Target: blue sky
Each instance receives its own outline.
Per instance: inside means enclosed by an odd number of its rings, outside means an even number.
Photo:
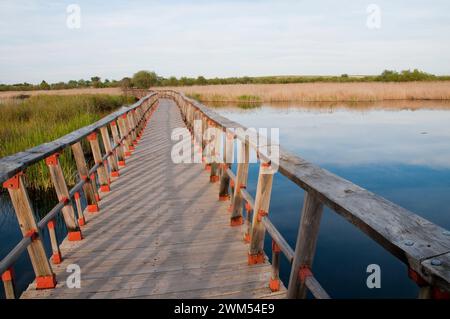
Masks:
[[[37,83],[44,79],[50,82],[86,78],[97,75],[103,78],[120,79],[142,69],[153,70],[164,76],[194,76],[203,75],[207,77],[275,75],[288,74],[377,74],[386,69],[402,69],[417,68],[437,74],[450,74],[450,0],[418,1],[341,0],[311,1],[202,1],[62,1],[0,0],[0,83],[30,82]],[[81,7],[81,29],[70,29],[66,26],[67,6],[74,3]],[[368,14],[366,10],[370,3],[376,3],[381,10],[381,29],[369,29],[366,24]]]

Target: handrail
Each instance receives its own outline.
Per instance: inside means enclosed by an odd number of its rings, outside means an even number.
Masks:
[[[70,133],[52,142],[46,143],[19,153],[0,159],[0,180],[9,191],[24,236],[19,242],[0,262],[0,273],[3,279],[7,298],[15,298],[14,284],[11,267],[25,250],[29,250],[36,273],[36,283],[38,288],[53,288],[56,284],[56,280],[47,260],[40,236],[40,232],[49,226],[50,238],[53,251],[54,264],[62,261],[54,229],[54,219],[59,213],[63,213],[65,222],[69,231],[68,240],[82,240],[81,230],[80,213],[79,191],[84,190],[89,191],[91,186],[92,195],[85,193],[89,208],[93,208],[93,212],[98,210],[97,201],[100,197],[93,198],[94,193],[97,194],[95,178],[95,173],[105,181],[108,185],[101,185],[104,191],[109,191],[109,179],[103,175],[110,171],[112,177],[118,177],[117,159],[124,163],[123,153],[131,155],[131,151],[140,138],[140,134],[154,109],[157,102],[157,93],[150,93],[129,107],[117,111],[92,124]],[[22,183],[22,174],[26,167],[38,162],[44,158],[50,170],[53,183],[58,194],[59,202],[36,224],[26,190]],[[58,159],[59,152],[68,147],[72,147],[77,165],[80,180],[68,191]],[[88,171],[79,141],[86,137],[90,141],[92,151],[96,162]],[[97,130],[101,131],[106,152],[102,156],[96,135]],[[111,145],[108,125],[110,125],[115,144]],[[77,213],[73,210],[72,203],[74,197],[77,204]],[[118,133],[116,119],[120,127],[120,137]],[[78,223],[74,219],[78,214]]]
[[[218,114],[214,111],[195,100],[187,97],[182,93],[172,90],[157,90],[161,97],[167,97],[175,100],[182,112],[185,120],[189,126],[194,119],[204,119],[208,127],[216,127],[228,134],[232,134],[243,143],[248,143],[256,152],[262,163],[277,164],[280,173],[306,191],[301,224],[296,245],[302,245],[309,252],[299,252],[300,248],[296,246],[293,269],[291,273],[290,287],[288,296],[294,296],[299,284],[297,273],[300,266],[311,266],[317,238],[317,233],[324,204],[347,220],[408,266],[410,277],[418,283],[424,282],[434,289],[450,291],[450,239],[449,232],[443,228],[351,182],[315,165],[280,147],[278,160],[271,159],[268,155],[260,150],[242,134],[236,133],[236,129],[246,130],[247,128]],[[249,196],[244,190],[245,197]],[[299,294],[304,296],[304,291]]]

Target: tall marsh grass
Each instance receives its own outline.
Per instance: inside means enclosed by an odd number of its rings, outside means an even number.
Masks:
[[[243,84],[221,85],[189,86],[170,88],[182,92],[201,101],[208,102],[242,102],[243,100],[261,102],[331,102],[348,101],[352,102],[367,101],[398,100],[450,100],[450,82],[446,81],[437,81],[433,82],[403,82],[399,83],[389,82],[366,82],[344,83],[307,83],[285,84]]]
[[[64,135],[98,120],[122,106],[134,102],[134,98],[116,95],[84,95],[62,96],[48,96],[41,95],[18,101],[6,100],[0,104],[0,157],[10,155],[44,143],[52,141]],[[29,187],[38,190],[45,190],[52,186],[46,164],[42,161],[27,169],[26,174]],[[68,184],[74,184],[76,173],[75,164],[70,150],[65,150],[59,158]],[[87,150],[87,144],[83,145]]]

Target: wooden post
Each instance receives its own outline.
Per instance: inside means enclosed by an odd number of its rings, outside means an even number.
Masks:
[[[46,255],[44,247],[41,239],[42,237],[35,220],[32,208],[24,183],[22,173],[20,173],[3,183],[3,187],[7,188],[16,214],[21,231],[24,237],[30,237],[32,240],[31,244],[27,248],[36,277],[36,285],[37,289],[55,288],[56,284],[56,279]]]
[[[281,250],[280,248],[274,240],[272,240],[272,275],[269,283],[269,287],[273,293],[280,290],[280,280],[279,276],[280,266],[280,254]]]
[[[124,156],[127,157],[131,156],[131,147],[130,149],[132,143],[131,136],[129,132],[127,121],[127,115],[123,114],[118,120],[121,138],[125,137],[123,145],[124,145]]]
[[[109,166],[111,169],[111,177],[119,177],[119,170],[117,161],[112,151],[112,147],[110,137],[107,126],[105,126],[100,129],[102,137],[103,143],[104,144],[106,153],[110,153],[109,157],[108,155],[108,160]]]
[[[76,204],[78,219],[78,224],[79,226],[83,226],[86,224],[86,220],[84,215],[81,203],[80,195],[77,191],[74,195],[75,202]]]
[[[134,116],[133,117],[134,111],[135,110],[132,110],[127,113],[127,121],[129,130],[131,137],[131,143],[133,147],[136,139],[136,133],[134,129],[135,129]],[[134,150],[134,147],[131,149]]]
[[[250,243],[250,239],[251,235],[250,236],[252,229],[252,208],[248,202],[247,201],[245,205],[246,215],[246,230],[244,234],[244,240],[246,243]]]
[[[75,160],[79,176],[81,180],[85,180],[87,182],[83,186],[83,191],[86,197],[88,212],[94,213],[99,211],[96,194],[96,188],[95,181],[92,181],[88,175],[89,174],[84,154],[82,148],[81,143],[77,142],[71,146],[72,150]]]
[[[109,184],[109,180],[106,166],[102,159],[102,156],[99,143],[97,138],[97,134],[95,132],[90,134],[87,138],[90,144],[95,163],[100,165],[97,170],[97,175],[99,180],[100,186],[100,190],[103,192],[109,192],[110,190]]]
[[[14,299],[16,298],[15,294],[14,277],[13,270],[14,269],[10,268],[4,272],[1,276],[3,283],[5,294],[6,299]]]
[[[214,129],[213,131],[214,133],[209,135],[211,139],[213,135],[214,137],[212,144],[210,140],[211,150],[211,164],[210,181],[211,183],[215,183],[219,181],[219,165],[218,161],[219,161],[218,155],[219,145],[221,135],[221,131],[216,127],[214,125],[212,121],[210,124],[210,129]]]
[[[101,199],[100,196],[98,192],[97,185],[97,181],[96,174],[94,173],[92,173],[90,177],[90,179],[93,185],[94,185],[94,188],[95,198],[98,203]]]
[[[207,135],[202,140],[203,145],[202,146],[205,164],[205,170],[210,171],[211,169],[211,162],[210,164],[211,156],[211,151],[210,147],[207,147],[210,140],[210,133],[208,129],[209,127],[209,122],[206,116],[202,116],[202,123],[203,127],[202,131],[204,135]]]
[[[223,153],[224,159],[223,157],[222,172],[220,182],[219,201],[225,201],[230,199],[229,189],[230,179],[226,169],[230,169],[233,161],[234,143],[234,136],[230,133],[226,132],[226,139],[223,148]]]
[[[323,209],[323,205],[316,197],[309,193],[306,192],[303,206],[301,220],[295,248],[295,253],[291,271],[287,297],[291,299],[296,298],[306,298],[307,289],[305,283],[300,280],[300,272],[305,269],[307,270],[311,269],[315,252],[319,229]]]
[[[270,163],[261,162],[260,167],[257,186],[254,210],[252,224],[252,228],[250,242],[250,248],[248,256],[248,263],[251,264],[264,263],[264,244],[265,228],[262,222],[262,218],[268,214],[269,210],[273,177],[273,172]]]
[[[239,226],[243,224],[242,209],[243,211],[243,198],[240,190],[246,188],[248,179],[249,157],[250,153],[248,140],[244,142],[241,142],[240,157],[238,161],[238,165],[236,177],[236,180],[232,202],[231,212],[231,226]]]
[[[119,133],[117,126],[116,121],[111,121],[110,126],[114,142],[114,143],[119,146],[115,149],[116,151],[117,159],[118,163],[118,167],[123,167],[125,166],[124,147],[122,143],[121,145]]]
[[[63,217],[68,231],[68,237],[69,241],[77,241],[82,239],[82,235],[75,218],[75,212],[72,205],[68,203],[70,203],[70,197],[69,193],[58,158],[59,154],[55,153],[47,158],[45,161],[49,169],[52,181],[59,201],[64,201],[68,204],[64,206],[62,210]]]
[[[62,262],[62,258],[57,239],[56,232],[56,223],[55,219],[53,219],[49,221],[47,225],[52,249],[52,260],[53,264],[59,264]]]

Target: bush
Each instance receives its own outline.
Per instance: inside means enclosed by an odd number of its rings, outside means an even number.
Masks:
[[[142,89],[148,89],[153,86],[157,85],[158,81],[158,77],[155,72],[145,71],[139,71],[133,75],[132,82],[134,87]]]

